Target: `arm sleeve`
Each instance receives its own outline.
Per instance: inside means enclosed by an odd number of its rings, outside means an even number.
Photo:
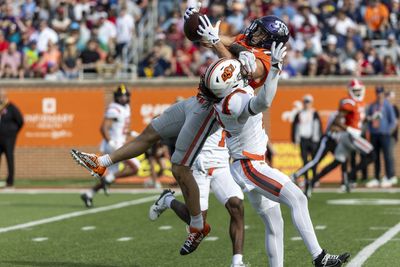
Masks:
[[[271,105],[276,93],[278,82],[280,74],[279,70],[275,68],[271,68],[269,72],[266,80],[256,97],[254,97],[250,100],[249,104],[248,109],[247,109],[250,114],[251,115],[255,115],[264,111],[271,106]]]
[[[391,132],[396,126],[396,117],[393,106],[392,105],[388,103],[386,106],[387,106],[388,113],[389,117],[389,128]]]
[[[104,117],[107,119],[117,119],[120,112],[120,110],[115,106],[111,104],[112,105],[109,105],[105,113]]]

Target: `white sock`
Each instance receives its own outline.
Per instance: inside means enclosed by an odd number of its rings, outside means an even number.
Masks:
[[[93,198],[95,193],[97,193],[92,189],[86,192],[87,197],[92,198]]]
[[[113,163],[109,155],[110,154],[105,154],[105,155],[98,157],[98,161],[101,166],[108,167],[112,165],[113,165]]]
[[[199,214],[195,216],[191,216],[190,227],[196,228],[196,229],[200,230],[204,229],[203,228],[204,223],[202,213]]]
[[[243,255],[241,254],[234,254],[232,259],[232,263],[233,265],[238,264],[242,264],[243,262]]]
[[[167,195],[164,200],[167,207],[170,208],[171,208],[171,203],[174,199],[175,201],[175,199],[174,195],[170,194],[172,195]]]
[[[115,176],[114,173],[109,172],[105,177],[106,178],[104,178],[107,183],[110,184],[115,180]]]

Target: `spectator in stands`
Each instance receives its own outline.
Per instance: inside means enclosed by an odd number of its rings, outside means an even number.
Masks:
[[[313,57],[308,60],[304,74],[305,76],[314,77],[318,75],[319,75],[318,70],[318,63],[316,58]]]
[[[374,147],[375,157],[374,171],[375,169],[375,178],[366,184],[367,187],[376,187],[380,185],[383,187],[391,187],[391,183],[389,179],[394,176],[394,162],[391,161],[390,152],[391,134],[396,126],[396,119],[393,107],[385,97],[384,88],[380,86],[376,88],[376,100],[367,108],[367,117],[369,121],[369,131],[371,135],[371,143]],[[380,184],[380,152],[383,151],[385,171],[385,175]]]
[[[383,75],[388,76],[393,76],[397,75],[397,71],[396,66],[393,62],[391,57],[388,55],[384,57],[383,62]]]
[[[370,75],[374,74],[374,70],[372,64],[367,60],[366,60],[362,51],[358,51],[355,56],[356,67],[354,72],[356,76],[366,75]]]
[[[79,59],[78,61],[79,56],[75,43],[75,41],[73,37],[69,37],[66,41],[66,48],[62,56],[62,68],[64,72],[66,78],[70,79],[74,79],[78,78],[80,65],[79,64]]]
[[[327,48],[325,52],[321,55],[320,60],[321,74],[326,75],[337,75],[340,73],[339,58],[338,50],[336,44],[337,46],[337,40],[336,36],[332,35],[329,35],[326,42],[327,44]]]
[[[21,16],[26,18],[27,17],[33,17],[34,14],[36,9],[36,1],[32,0],[26,0],[22,3],[21,8]]]
[[[229,30],[231,35],[236,35],[242,31],[245,27],[244,10],[244,1],[242,0],[232,0],[231,3],[229,11],[231,13],[227,16],[226,21],[229,25]]]
[[[6,187],[13,187],[14,183],[14,150],[17,137],[18,134],[23,125],[23,117],[21,113],[17,107],[13,103],[8,100],[6,92],[4,89],[0,88],[0,159],[3,153],[5,154],[7,162],[8,174],[6,181]]]
[[[39,61],[39,54],[37,48],[36,42],[35,41],[31,41],[29,45],[29,46],[24,49],[23,50],[23,62],[24,76],[29,78],[33,78],[35,77],[35,73],[34,71]]]
[[[2,30],[0,30],[0,53],[1,53],[7,50],[9,45],[9,43],[5,38],[4,34]]]
[[[80,21],[81,21],[84,16],[85,15],[89,15],[90,11],[91,3],[90,5],[90,0],[78,0],[78,1],[74,6],[74,16],[75,20]]]
[[[55,44],[59,41],[58,35],[54,30],[49,27],[46,20],[41,20],[39,26],[39,32],[33,34],[31,38],[37,42],[37,45],[39,53],[42,53],[48,50],[48,43],[51,42]]]
[[[57,72],[58,71],[61,61],[61,53],[57,44],[55,44],[50,41],[48,43],[48,48],[42,55],[38,63],[37,62],[36,71],[42,76],[44,76],[50,68],[49,67],[50,65],[52,70],[57,69]]]
[[[166,38],[164,33],[161,33],[157,35],[155,45],[156,49],[160,52],[160,55],[165,61],[170,62],[172,61],[173,53],[173,52],[172,48],[168,45],[166,44],[165,39]]]
[[[366,60],[372,65],[373,69],[373,74],[382,74],[383,70],[383,66],[381,61],[378,55],[377,54],[376,50],[373,46],[369,51],[368,56],[367,54]]]
[[[7,36],[8,34],[7,40],[11,43],[16,43],[16,44],[20,43],[21,39],[21,34],[18,30],[17,32],[17,25],[14,23],[13,23],[9,25],[7,30],[8,32]]]
[[[104,51],[108,52],[110,51],[113,53],[115,49],[115,44],[117,35],[117,31],[116,27],[112,22],[108,20],[108,16],[106,12],[102,12],[99,14],[98,35],[98,41],[100,42],[100,46],[102,47]]]
[[[395,35],[392,33],[388,35],[388,44],[383,46],[381,46],[379,53],[381,55],[385,56],[387,55],[391,57],[392,61],[395,65],[400,63],[400,48],[399,44],[396,39]]]
[[[72,22],[70,18],[65,15],[65,10],[62,5],[56,9],[56,17],[51,21],[51,25],[54,30],[58,33],[61,40],[65,39],[67,36],[67,32],[71,23]]]
[[[116,38],[117,42],[116,49],[116,56],[120,56],[122,53],[124,47],[128,44],[132,42],[136,34],[135,33],[135,24],[134,19],[132,15],[128,13],[126,7],[122,7],[120,11],[119,15],[116,21],[117,32],[117,36]]]
[[[22,77],[21,66],[22,62],[22,58],[21,54],[18,50],[17,52],[17,47],[15,43],[11,43],[6,51],[1,54],[0,69],[0,76],[3,77],[3,74],[7,73],[7,78],[15,78]]]
[[[330,20],[330,24],[333,28],[335,33],[338,40],[337,48],[342,48],[346,45],[345,44],[347,33],[350,29],[356,29],[356,25],[354,21],[346,15],[345,11],[341,9],[341,10],[338,11],[337,15]]]
[[[380,38],[382,39],[386,37],[386,31],[389,25],[388,21],[389,15],[389,11],[385,4],[384,4],[379,0],[368,0],[367,6],[365,10],[364,20],[367,26],[367,31],[368,37],[373,38]]]
[[[49,81],[57,81],[64,80],[65,78],[64,74],[60,69],[58,64],[50,63],[47,65],[47,69],[46,72],[44,76],[44,80]]]
[[[158,3],[158,10],[159,22],[161,23],[165,21],[166,19],[166,18],[170,17],[175,5],[174,1],[168,0],[159,0]]]
[[[288,16],[290,20],[292,20],[297,12],[293,5],[288,1],[290,0],[283,0],[278,2],[280,3],[276,5],[272,8],[272,14],[280,18],[284,15],[286,15]]]
[[[394,154],[397,142],[398,142],[398,133],[400,122],[400,112],[398,107],[396,104],[396,95],[394,90],[390,90],[392,91],[387,92],[386,97],[392,106],[393,108],[396,120],[396,125],[393,130],[391,134],[390,149],[391,149],[390,154],[391,162],[393,162],[393,172],[394,176],[390,178],[390,183],[391,181],[392,185],[397,185],[398,181],[396,173],[396,167]]]
[[[162,58],[160,53],[157,49],[153,49],[153,50],[139,65],[139,76],[142,77],[152,78],[153,77],[162,77],[167,76],[170,74],[171,62],[169,62]]]
[[[98,72],[96,70],[97,66],[100,62],[100,55],[98,51],[98,44],[96,40],[92,39],[88,42],[87,48],[81,52],[80,56],[79,57],[80,60],[78,64],[82,64],[84,74],[85,73],[94,73]]]

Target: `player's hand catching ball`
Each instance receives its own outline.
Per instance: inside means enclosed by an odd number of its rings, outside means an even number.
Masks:
[[[241,63],[246,71],[250,74],[253,74],[256,70],[257,66],[256,62],[256,58],[254,54],[248,51],[243,51],[239,53],[239,58],[238,58]]]
[[[189,7],[185,10],[184,18],[185,22],[190,16],[191,15],[195,13],[198,13],[201,7],[201,2],[198,2],[196,7],[191,6]]]
[[[273,42],[271,48],[271,66],[281,71],[282,69],[283,64],[283,60],[287,53],[286,48],[283,43],[279,43],[276,47],[276,42]]]
[[[217,21],[216,25],[214,27],[211,23],[207,15],[203,15],[205,16],[199,17],[201,23],[198,28],[197,33],[202,36],[204,40],[213,45],[217,44],[220,40],[219,35],[219,28],[221,21]]]

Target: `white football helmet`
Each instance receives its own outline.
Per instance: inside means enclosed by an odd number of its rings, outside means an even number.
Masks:
[[[212,63],[207,69],[204,78],[205,85],[216,97],[220,98],[224,97],[237,88],[244,87],[245,85],[245,79],[242,75],[241,70],[241,62],[235,59],[222,58]]]
[[[357,79],[352,79],[354,80],[351,80],[348,86],[348,92],[352,99],[356,100],[357,101],[363,101],[365,94],[365,87],[363,83]]]

